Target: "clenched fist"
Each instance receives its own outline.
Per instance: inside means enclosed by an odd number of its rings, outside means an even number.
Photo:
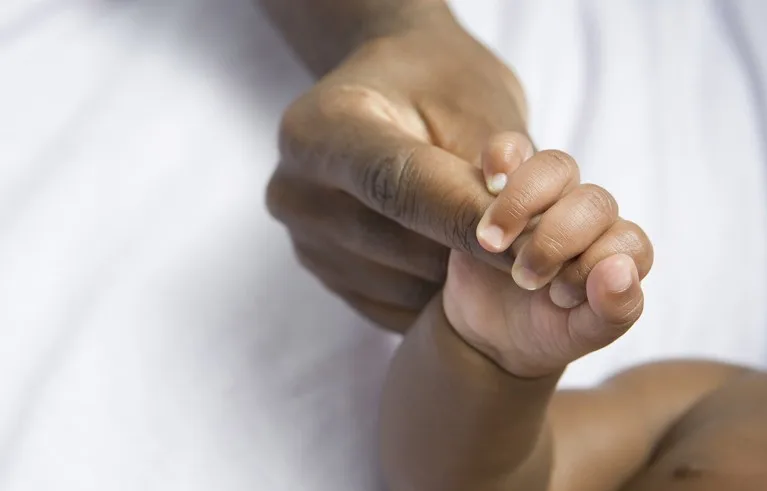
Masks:
[[[619,217],[617,200],[600,186],[581,183],[578,167],[570,156],[562,152],[544,151],[526,160],[518,158],[492,163],[495,168],[504,170],[505,180],[497,198],[480,221],[476,233],[483,247],[498,252],[511,249],[516,257],[510,274],[499,272],[464,253],[452,252],[443,299],[445,313],[449,322],[465,341],[513,374],[522,377],[539,377],[555,373],[571,362],[616,340],[640,317],[643,307],[643,295],[640,282],[653,266],[653,247],[640,226]],[[498,141],[519,137],[499,135]]]

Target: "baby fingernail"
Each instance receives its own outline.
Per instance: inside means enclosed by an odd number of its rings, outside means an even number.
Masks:
[[[585,299],[585,292],[571,285],[567,284],[562,281],[555,280],[551,283],[549,294],[553,303],[559,307],[567,309],[572,308],[582,303]]]
[[[489,192],[494,195],[498,195],[506,186],[508,181],[507,175],[503,173],[499,173],[493,175],[487,179],[487,187]]]
[[[483,246],[484,247],[492,249],[494,251],[499,252],[503,249],[505,236],[503,229],[496,225],[488,225],[480,226],[477,232],[478,239]]]
[[[518,256],[512,267],[512,277],[518,286],[523,289],[532,291],[538,289],[545,284],[545,279],[531,269],[523,265]]]
[[[526,161],[533,157],[534,155],[534,149],[532,145],[530,145],[525,153],[524,157],[524,161]]]
[[[605,286],[610,292],[617,293],[623,292],[629,289],[634,281],[631,266],[628,262],[631,259],[626,259],[615,264],[610,267],[605,278]]]

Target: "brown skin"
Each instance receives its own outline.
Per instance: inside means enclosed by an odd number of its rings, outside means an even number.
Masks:
[[[385,328],[403,331],[410,327],[425,305],[444,284],[450,248],[460,250],[506,271],[512,264],[512,255],[484,251],[474,234],[477,223],[493,199],[483,184],[480,154],[490,135],[507,130],[525,132],[525,108],[521,89],[513,73],[488,50],[460,28],[443,0],[260,0],[262,4],[302,60],[321,80],[285,112],[280,131],[281,159],[267,190],[267,205],[271,213],[289,229],[299,260],[327,286],[359,311]]]
[[[478,236],[488,224],[501,224],[506,234],[502,245],[518,249],[517,262],[526,264],[537,276],[502,273],[463,253],[452,253],[445,290],[430,303],[405,338],[391,366],[382,401],[381,420],[381,457],[391,491],[566,491],[763,490],[767,474],[767,375],[731,365],[692,361],[650,364],[619,374],[593,390],[555,392],[557,381],[568,363],[610,344],[628,330],[641,315],[643,298],[640,281],[652,265],[652,246],[639,227],[619,219],[614,199],[604,189],[578,184],[576,166],[568,157],[547,164],[544,151],[528,160],[507,160],[510,172],[507,186],[480,222]],[[571,294],[566,308],[555,305],[563,300],[546,284],[551,281],[564,283]],[[559,172],[546,172],[553,164]]]
[[[406,338],[392,366],[383,404],[382,457],[393,490],[566,490],[763,489],[767,434],[764,413],[767,397],[766,376],[729,366],[697,361],[646,366],[621,374],[593,391],[553,393],[559,375],[568,362],[609,343],[629,327],[642,310],[638,282],[652,264],[651,248],[636,225],[619,219],[611,201],[599,188],[580,187],[570,172],[551,189],[561,206],[544,221],[540,213],[555,208],[545,199],[524,203],[526,180],[517,176],[496,202],[481,183],[500,172],[512,173],[533,147],[519,135],[503,135],[480,157],[480,149],[491,135],[508,130],[526,133],[524,100],[518,82],[508,68],[458,26],[441,0],[260,0],[295,52],[321,81],[286,112],[280,135],[281,162],[269,186],[268,207],[289,229],[300,259],[326,284],[364,314],[385,327],[405,331],[445,280],[450,247],[473,256],[454,254],[445,296],[435,296]],[[633,282],[627,291],[611,292],[606,287],[609,274],[629,267]],[[562,163],[571,170],[566,154],[544,151],[535,161],[540,170]],[[501,225],[506,234],[498,244],[472,232],[478,224],[480,233],[489,224]],[[522,291],[505,275],[485,266],[509,269],[518,252],[512,280],[537,292]],[[582,209],[568,218],[567,209]]]
[[[513,376],[461,339],[447,322],[436,300],[407,336],[391,368],[382,407],[381,452],[384,471],[391,491],[517,491],[664,491],[668,490],[717,491],[723,490],[762,491],[767,478],[767,417],[764,410],[767,399],[767,376],[738,367],[702,361],[673,361],[642,366],[619,374],[593,390],[553,392],[556,377],[530,380]]]

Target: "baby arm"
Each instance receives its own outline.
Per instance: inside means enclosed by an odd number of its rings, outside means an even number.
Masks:
[[[558,152],[542,152],[524,162],[512,163],[507,186],[479,224],[480,242],[484,228],[494,226],[501,230],[487,245],[501,251],[511,247],[517,258],[513,275],[502,274],[462,254],[452,253],[445,291],[431,302],[405,339],[392,364],[383,396],[381,439],[384,472],[393,491],[470,490],[483,491],[614,490],[642,465],[669,424],[696,400],[730,375],[731,368],[710,364],[671,364],[660,369],[642,368],[619,376],[595,391],[553,394],[560,375],[569,362],[610,344],[628,330],[641,314],[643,303],[640,281],[652,264],[652,247],[640,227],[619,218],[614,198],[600,187],[579,184],[578,169],[570,157]],[[514,152],[486,152],[486,155],[514,155]]]
[[[530,491],[545,490],[551,469],[552,441],[546,429],[546,409],[559,375],[527,380],[513,376],[463,340],[450,325],[443,311],[443,298],[440,294],[428,305],[415,325],[407,334],[391,365],[381,407],[381,455],[385,475],[391,491],[436,491],[467,490],[486,491],[523,489]]]

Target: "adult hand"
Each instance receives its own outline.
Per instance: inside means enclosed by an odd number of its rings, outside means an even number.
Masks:
[[[512,257],[485,252],[476,240],[476,225],[493,198],[485,185],[505,161],[530,152],[531,146],[525,137],[525,111],[521,87],[509,69],[458,25],[446,7],[437,3],[421,24],[411,19],[412,26],[405,32],[366,40],[356,51],[286,110],[280,130],[280,162],[268,187],[267,204],[271,213],[288,227],[299,260],[327,286],[364,315],[385,328],[403,331],[409,327],[424,305],[444,283],[449,249],[461,250],[508,271]],[[519,133],[486,148],[492,135],[509,130]],[[483,177],[482,156],[485,147],[491,154]]]

